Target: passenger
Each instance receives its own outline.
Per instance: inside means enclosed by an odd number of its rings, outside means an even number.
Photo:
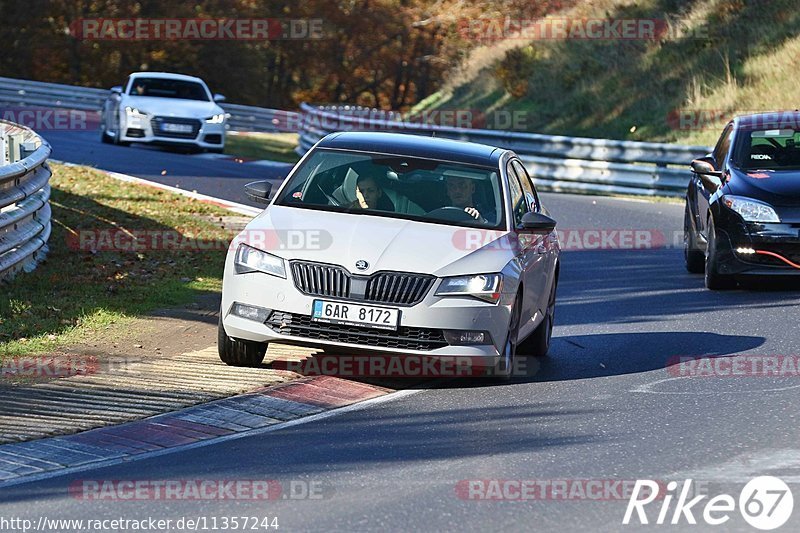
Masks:
[[[494,208],[484,205],[474,200],[475,187],[475,180],[469,178],[454,176],[445,176],[447,195],[451,206],[460,208],[477,220],[481,222],[495,222],[496,216]]]
[[[357,200],[352,203],[350,207],[357,209],[372,209],[386,211],[394,211],[395,207],[392,201],[385,195],[383,190],[373,177],[366,175],[358,176],[356,187],[356,194]]]

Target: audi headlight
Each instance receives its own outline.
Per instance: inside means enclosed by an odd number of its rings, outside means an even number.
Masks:
[[[502,274],[484,274],[480,275],[462,276],[444,278],[436,292],[436,296],[472,296],[488,302],[495,303],[499,301],[502,290],[503,277]]]
[[[125,111],[126,115],[131,118],[147,118],[147,113],[141,111],[134,107],[126,106]]]
[[[215,124],[220,124],[224,122],[225,118],[225,113],[220,113],[222,114],[217,114],[210,117],[206,119],[206,123]]]
[[[236,252],[234,261],[235,273],[240,274],[254,272],[260,272],[284,278],[286,278],[285,264],[283,259],[273,255],[244,244],[240,244]]]
[[[781,221],[774,209],[768,204],[747,198],[729,195],[725,195],[721,198],[725,205],[740,215],[745,221],[752,222],[777,223]]]

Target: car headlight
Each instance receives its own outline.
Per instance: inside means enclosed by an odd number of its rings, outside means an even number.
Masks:
[[[495,303],[499,301],[502,290],[503,277],[502,274],[483,274],[481,275],[461,276],[444,278],[441,283],[435,294],[438,296],[472,296],[488,302]]]
[[[740,215],[745,221],[752,222],[777,223],[781,221],[774,209],[768,204],[747,198],[729,195],[725,195],[721,198],[725,205]]]
[[[134,107],[126,106],[125,111],[126,115],[131,118],[147,118],[147,113],[141,111]]]
[[[240,244],[235,254],[234,265],[236,273],[240,274],[254,272],[260,272],[284,278],[286,278],[285,264],[283,259],[273,255],[244,244]]]
[[[215,124],[220,124],[224,122],[225,118],[225,113],[220,113],[222,114],[217,114],[210,117],[206,119],[206,123]]]

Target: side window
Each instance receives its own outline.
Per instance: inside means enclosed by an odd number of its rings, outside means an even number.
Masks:
[[[512,213],[515,227],[519,227],[521,225],[523,216],[528,210],[521,185],[516,173],[510,162],[507,169],[509,188]]]
[[[538,212],[540,209],[537,195],[530,178],[525,168],[519,161],[515,160],[512,163],[520,180],[530,211]]]
[[[723,132],[713,152],[714,158],[717,166],[717,170],[722,170],[729,150],[733,131],[733,125],[729,124]]]

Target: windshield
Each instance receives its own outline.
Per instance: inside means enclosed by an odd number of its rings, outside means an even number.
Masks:
[[[792,129],[754,130],[741,129],[737,136],[737,153],[736,162],[738,167],[744,170],[771,170],[794,169],[800,168],[800,133]]]
[[[138,77],[133,80],[129,93],[132,96],[139,96],[169,98],[190,100],[209,101],[209,97],[203,85],[195,82],[174,79],[160,78],[146,78]]]
[[[315,151],[297,171],[275,201],[278,205],[416,220],[462,226],[499,229],[503,227],[504,220],[501,188],[497,169],[478,167],[450,162],[431,161],[412,157],[319,149]]]

